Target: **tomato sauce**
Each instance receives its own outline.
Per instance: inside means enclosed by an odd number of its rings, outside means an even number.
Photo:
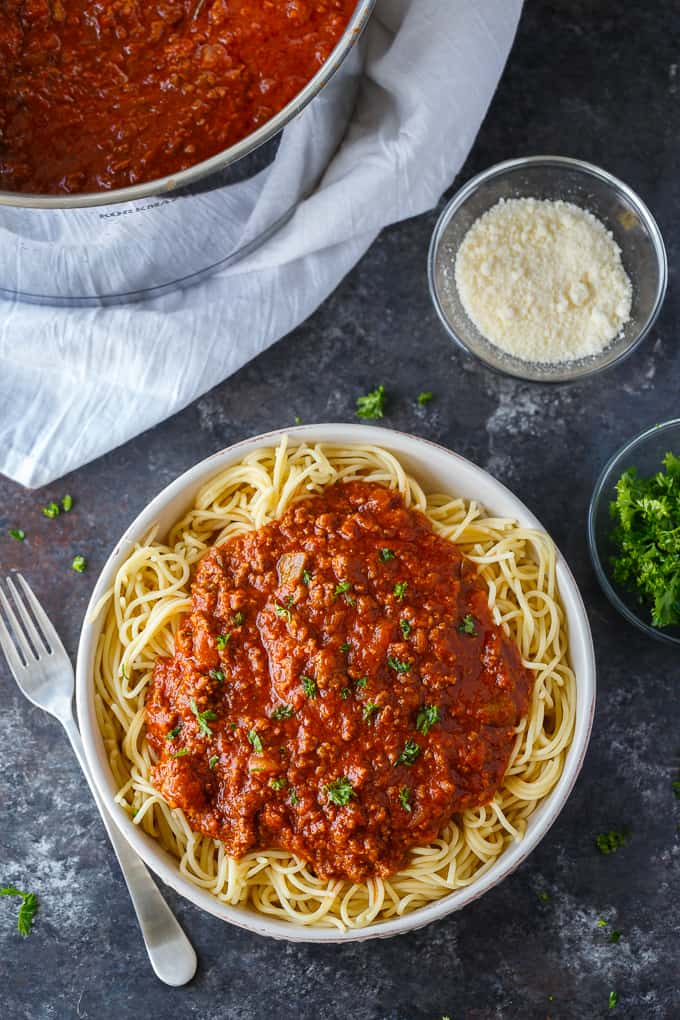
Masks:
[[[355,482],[333,486],[288,510],[279,521],[213,548],[199,564],[192,589],[192,609],[178,632],[174,657],[157,659],[146,703],[147,738],[157,758],[152,781],[171,805],[183,808],[193,829],[223,841],[229,853],[237,857],[253,849],[281,848],[299,854],[319,876],[359,880],[388,875],[406,864],[409,848],[432,841],[456,812],[487,803],[502,783],[514,741],[513,731],[528,709],[531,681],[516,647],[491,620],[485,585],[454,544],[435,534],[425,515],[406,507],[399,493],[374,483]]]
[[[177,173],[227,148],[260,127],[292,100],[326,61],[345,29],[357,0],[82,0],[0,0],[0,189],[23,192],[68,193],[114,189]]]

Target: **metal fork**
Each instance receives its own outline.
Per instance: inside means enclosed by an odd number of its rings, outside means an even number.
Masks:
[[[12,604],[0,586],[0,624],[0,645],[20,690],[33,704],[54,716],[63,726],[86,778],[125,879],[152,967],[159,979],[170,986],[182,986],[194,976],[198,960],[193,948],[141,860],[128,844],[109,816],[108,810],[92,780],[73,712],[74,674],[71,663],[53,625],[22,575],[17,574],[23,597],[9,576],[6,580]]]

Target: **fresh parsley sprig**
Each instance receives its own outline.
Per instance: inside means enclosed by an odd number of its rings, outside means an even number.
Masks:
[[[381,419],[384,415],[386,394],[384,385],[381,384],[364,396],[359,396],[356,400],[356,416],[363,419]]]
[[[30,934],[39,904],[38,898],[36,894],[30,892],[26,893],[11,885],[9,886],[0,887],[0,896],[14,896],[22,898],[17,917],[17,928],[22,937],[26,937]]]

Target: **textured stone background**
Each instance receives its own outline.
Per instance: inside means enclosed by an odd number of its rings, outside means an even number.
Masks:
[[[33,935],[25,942],[14,932],[13,903],[0,900],[0,1015],[6,1020],[149,1017],[326,1020],[484,1020],[492,1018],[680,1018],[679,959],[680,804],[670,789],[680,765],[679,665],[677,653],[638,634],[615,614],[597,588],[586,553],[585,522],[588,500],[599,468],[622,442],[641,428],[678,414],[678,298],[674,287],[678,252],[680,125],[680,13],[677,4],[604,0],[528,0],[517,42],[493,105],[460,180],[505,157],[545,152],[578,156],[603,165],[638,189],[658,217],[670,251],[671,287],[660,322],[640,350],[622,366],[577,387],[540,388],[491,374],[452,347],[436,320],[426,292],[425,255],[436,212],[387,231],[322,309],[292,335],[178,416],[45,491],[31,494],[0,481],[0,562],[3,570],[23,569],[50,612],[69,649],[74,652],[87,594],[116,537],[152,496],[193,462],[245,436],[293,422],[352,420],[355,396],[382,381],[392,398],[385,424],[434,438],[491,471],[531,506],[560,544],[575,572],[590,611],[599,665],[599,701],[591,747],[581,778],[559,821],[527,862],[505,883],[466,910],[411,936],[359,945],[314,948],[273,943],[233,929],[166,892],[198,950],[201,967],[192,985],[176,991],[160,986],[150,971],[120,874],[77,766],[58,725],[23,701],[0,664],[0,878],[39,892],[42,909]],[[604,858],[593,846],[596,832],[628,824],[635,832],[628,848]],[[57,522],[41,518],[40,506],[68,490],[78,501],[73,513]],[[595,921],[602,915],[624,934],[615,946]],[[74,552],[86,554],[90,570],[80,577],[69,569]],[[419,390],[434,389],[437,400],[425,411],[414,407]],[[30,539],[22,545],[5,537],[9,526],[24,526]],[[619,993],[619,1006],[608,1011],[609,990]]]

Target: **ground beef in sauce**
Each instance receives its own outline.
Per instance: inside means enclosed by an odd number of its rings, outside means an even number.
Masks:
[[[527,711],[531,684],[516,647],[491,620],[485,586],[454,544],[436,535],[425,515],[407,508],[399,493],[374,483],[355,482],[331,486],[320,495],[291,507],[279,521],[215,547],[199,563],[192,589],[192,609],[178,633],[174,658],[157,659],[146,702],[147,736],[158,760],[152,771],[153,782],[170,804],[182,808],[194,830],[221,840],[235,858],[253,849],[280,848],[300,855],[320,877],[358,880],[389,875],[406,864],[409,850],[436,837],[455,812],[487,803],[502,783],[513,744],[513,730]]]

